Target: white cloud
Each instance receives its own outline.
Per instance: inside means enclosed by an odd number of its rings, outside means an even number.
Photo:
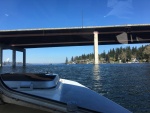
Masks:
[[[8,17],[10,15],[7,14],[3,14]]]
[[[133,7],[132,4],[132,0],[108,0],[107,5],[108,8],[112,8],[112,10],[106,15],[104,17],[110,16],[111,15],[116,16],[120,18],[129,18],[130,15],[134,13],[132,11]]]
[[[108,7],[112,8],[117,4],[118,0],[108,0],[107,4],[107,8]]]

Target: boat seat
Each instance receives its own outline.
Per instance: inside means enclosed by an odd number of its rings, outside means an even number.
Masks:
[[[22,73],[24,74],[18,73],[5,73],[7,74],[2,74],[1,76],[4,81],[50,81],[54,79],[56,77],[54,76],[49,76],[44,74],[34,73]]]
[[[1,74],[1,77],[6,85],[11,88],[14,89],[22,90],[23,88],[23,90],[26,89],[31,89],[29,90],[36,89],[42,89],[53,88],[57,86],[59,80],[59,76],[56,74],[50,74],[34,73],[7,73],[5,74]]]

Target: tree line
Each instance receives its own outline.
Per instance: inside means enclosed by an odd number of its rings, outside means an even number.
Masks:
[[[114,49],[114,48],[109,50],[107,53],[104,51],[100,54],[99,55],[99,61],[103,63],[109,63],[114,62],[118,63],[121,62],[123,63],[136,61],[141,62],[150,62],[150,45],[143,46],[143,44],[141,47],[137,48],[138,47],[133,47],[127,46],[126,48],[122,48],[122,47]],[[92,53],[88,54],[83,54],[80,56],[78,56],[72,57],[70,61],[69,62],[67,56],[66,58],[66,63],[70,63],[75,62],[75,63],[88,62],[93,62],[94,60],[94,54]]]

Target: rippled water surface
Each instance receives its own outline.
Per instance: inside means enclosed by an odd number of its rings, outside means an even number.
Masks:
[[[135,113],[150,113],[150,64],[109,64],[91,65],[93,64],[85,65],[64,65],[60,64],[58,65],[28,65],[24,68],[20,66],[18,66],[15,68],[13,68],[9,66],[5,66],[1,68],[0,69],[0,73],[18,72],[20,73],[29,72],[33,73],[38,72],[47,72],[47,71],[59,74],[61,78],[63,78],[76,81],[103,95],[108,98],[112,100],[126,108]]]

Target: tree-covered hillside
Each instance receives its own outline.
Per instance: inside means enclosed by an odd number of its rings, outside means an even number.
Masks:
[[[99,62],[102,63],[122,63],[139,62],[150,62],[150,45],[145,45],[147,46],[142,46],[138,48],[136,47],[132,47],[132,48],[129,46],[125,48],[122,48],[122,47],[114,49],[114,48],[109,50],[107,54],[105,51],[103,53],[99,54]],[[67,61],[66,63],[93,63],[94,59],[94,54],[92,53],[88,54],[83,54],[80,56],[78,56],[72,57],[70,61],[69,62],[67,57],[66,60],[67,58],[66,62]]]

